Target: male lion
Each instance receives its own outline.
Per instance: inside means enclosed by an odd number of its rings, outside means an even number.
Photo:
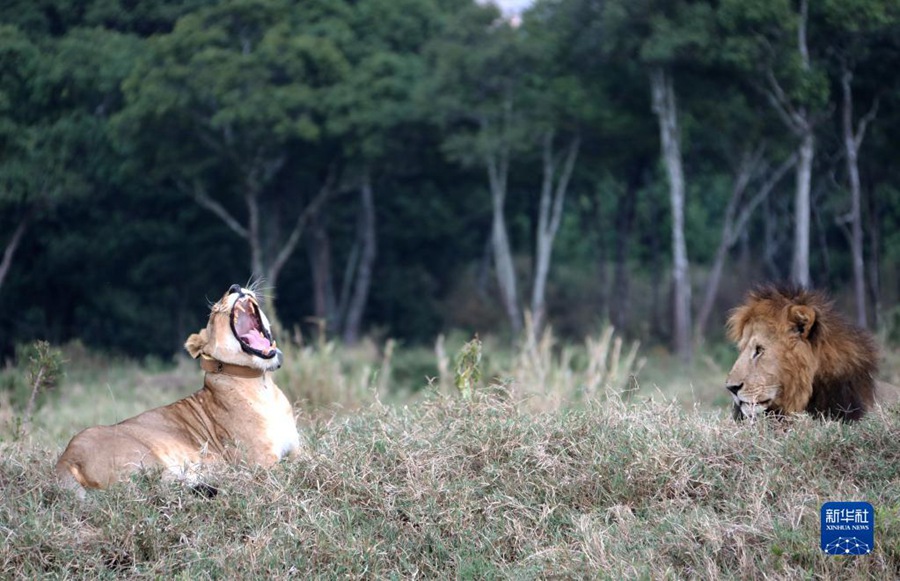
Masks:
[[[740,353],[726,380],[726,387],[734,397],[733,415],[735,419],[752,418],[761,413],[789,414],[804,410],[814,416],[845,421],[857,420],[872,408],[875,401],[878,350],[871,334],[846,320],[823,294],[796,288],[782,288],[767,286],[752,291],[743,304],[731,313],[727,325],[730,339],[737,344]]]
[[[198,468],[205,463],[240,461],[266,466],[299,449],[299,437],[291,405],[272,379],[270,373],[281,366],[283,356],[272,337],[269,322],[259,306],[255,292],[234,284],[212,308],[207,327],[187,339],[185,347],[191,356],[200,359],[205,375],[203,388],[192,395],[168,405],[150,410],[111,426],[96,426],[83,430],[72,439],[58,461],[56,471],[61,484],[83,495],[86,488],[103,488],[144,467],[163,467],[164,474],[196,484],[199,477]]]

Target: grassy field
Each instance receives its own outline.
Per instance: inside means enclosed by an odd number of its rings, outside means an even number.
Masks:
[[[28,424],[21,424],[14,407],[0,404],[0,578],[70,577],[75,578],[407,578],[888,579],[900,578],[900,409],[880,412],[853,426],[804,418],[737,424],[729,419],[717,366],[711,359],[686,372],[656,352],[626,365],[628,348],[600,338],[583,346],[555,347],[550,340],[509,353],[486,341],[480,362],[481,380],[455,356],[458,344],[437,347],[430,386],[413,395],[391,389],[392,378],[411,366],[392,345],[347,352],[332,345],[292,346],[277,382],[296,399],[304,453],[270,470],[228,466],[212,476],[221,492],[209,501],[150,472],[81,502],[56,488],[50,476],[55,459],[71,435],[88,424],[113,422],[182,396],[198,387],[202,376],[191,361],[181,361],[176,367],[108,361],[81,353],[68,359],[66,376]],[[876,507],[876,551],[865,557],[831,557],[819,551],[819,507],[831,500],[866,500]],[[454,386],[468,376],[474,389],[465,399]]]

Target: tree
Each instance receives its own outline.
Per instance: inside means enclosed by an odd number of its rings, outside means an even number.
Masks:
[[[161,180],[180,189],[221,221],[249,247],[251,274],[269,284],[268,309],[274,317],[274,300],[280,272],[297,247],[310,216],[332,195],[339,178],[334,160],[313,158],[319,164],[308,173],[314,176],[304,184],[276,184],[276,178],[286,169],[293,171],[306,160],[302,146],[319,141],[323,131],[323,105],[329,101],[329,93],[347,71],[346,59],[332,39],[342,34],[343,4],[326,0],[297,6],[285,0],[235,0],[213,7],[200,9],[180,19],[172,32],[149,40],[149,56],[124,84],[128,104],[118,120],[129,142],[138,144],[147,163]],[[235,211],[235,196],[243,203],[242,212]]]
[[[842,129],[850,193],[850,207],[849,220],[851,224],[850,240],[853,268],[854,292],[856,303],[856,322],[863,327],[867,327],[866,302],[865,268],[863,252],[862,212],[861,207],[862,189],[859,168],[859,153],[868,125],[874,118],[877,112],[878,100],[874,101],[871,109],[854,124],[853,92],[851,86],[853,75],[848,65],[844,64],[841,73],[842,103]]]
[[[691,327],[691,295],[689,266],[684,231],[685,188],[676,100],[671,75],[664,66],[654,66],[650,73],[652,94],[653,110],[659,121],[660,140],[663,158],[668,177],[670,202],[672,214],[672,248],[674,303],[674,331],[676,351],[683,360],[688,361],[692,358],[690,333]]]
[[[574,64],[571,52],[571,22],[564,11],[552,3],[538,3],[525,16],[521,32],[526,38],[525,50],[529,51],[526,62],[533,68],[532,76],[536,78],[529,83],[528,121],[534,125],[539,145],[542,175],[539,197],[537,222],[535,226],[535,252],[531,299],[532,327],[536,336],[542,332],[546,319],[546,289],[554,245],[561,223],[565,202],[581,147],[583,126],[595,117],[581,71]]]
[[[793,282],[802,286],[810,286],[811,183],[815,156],[815,133],[817,125],[826,117],[829,94],[827,79],[821,67],[814,62],[809,40],[810,13],[808,0],[801,0],[796,11],[787,0],[760,0],[753,2],[743,2],[736,0],[724,0],[719,14],[727,35],[722,47],[729,58],[750,75],[751,82],[764,97],[788,130],[797,140],[796,186],[795,190],[793,255],[790,276]]]
[[[549,130],[544,134],[542,152],[542,166],[543,176],[540,194],[538,222],[536,228],[536,247],[535,270],[532,289],[531,310],[533,317],[533,330],[538,335],[543,329],[546,317],[546,283],[550,268],[553,245],[560,227],[565,199],[580,147],[580,136],[574,135],[561,155],[555,155],[553,146],[555,131]]]
[[[480,7],[473,6],[462,12],[448,28],[447,33],[430,48],[435,64],[434,76],[425,94],[447,136],[444,143],[445,151],[454,159],[467,165],[478,164],[485,170],[491,199],[491,237],[494,266],[503,308],[514,335],[518,335],[523,327],[517,280],[506,219],[506,201],[509,188],[510,163],[513,156],[523,151],[530,137],[521,100],[524,81],[524,62],[515,29],[505,22],[497,22],[499,14],[494,6]]]
[[[441,10],[433,0],[366,0],[353,4],[348,16],[348,25],[353,34],[342,44],[349,68],[345,81],[334,92],[328,111],[327,134],[338,143],[347,167],[345,180],[357,193],[357,224],[340,285],[340,295],[321,302],[331,305],[331,312],[319,314],[328,318],[330,328],[339,333],[345,343],[351,344],[358,341],[371,286],[377,250],[378,224],[376,208],[376,182],[401,166],[406,147],[399,136],[404,129],[422,120],[413,101],[425,76],[425,64],[421,51],[439,25]],[[317,286],[333,294],[335,286],[330,279]],[[320,231],[317,235],[328,237],[328,231]],[[330,249],[330,244],[322,244],[319,248]]]
[[[444,146],[452,157],[466,164],[479,163],[486,169],[492,205],[491,248],[502,303],[514,336],[522,330],[523,316],[518,294],[518,283],[507,225],[507,197],[511,175],[527,184],[531,173],[513,168],[517,163],[536,158],[541,171],[537,189],[537,210],[534,219],[534,248],[530,308],[532,316],[531,330],[536,335],[541,333],[547,317],[546,291],[555,240],[562,220],[566,198],[581,146],[580,126],[589,102],[579,77],[565,54],[567,42],[565,29],[553,27],[555,5],[540,3],[527,14],[521,27],[499,19],[493,9],[478,8],[458,19],[445,38],[435,45],[437,71],[430,95],[441,94],[439,118],[449,134]]]
[[[867,327],[866,274],[864,252],[862,201],[862,183],[859,167],[859,155],[869,124],[876,118],[883,89],[875,90],[868,111],[857,119],[855,112],[853,83],[858,69],[871,68],[874,62],[890,60],[890,51],[896,51],[896,31],[900,23],[900,10],[895,3],[884,0],[859,0],[847,3],[828,0],[820,8],[824,13],[822,20],[823,36],[829,40],[834,70],[839,79],[841,98],[840,128],[846,166],[850,210],[845,217],[850,224],[849,234],[857,324]]]
[[[622,1],[602,3],[600,16],[605,36],[603,49],[608,58],[641,62],[650,81],[652,109],[657,118],[662,160],[666,171],[672,220],[671,244],[672,258],[674,348],[683,362],[692,359],[691,322],[691,293],[690,268],[684,232],[685,183],[674,77],[677,71],[686,72],[702,67],[705,54],[713,38],[714,13],[711,4],[701,1],[657,2],[628,2]]]

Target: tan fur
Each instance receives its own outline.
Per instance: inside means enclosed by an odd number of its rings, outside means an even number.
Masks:
[[[192,357],[211,358],[226,364],[238,366],[256,377],[241,377],[225,373],[206,373],[203,388],[190,396],[166,406],[150,410],[112,426],[97,426],[86,429],[73,438],[59,459],[56,468],[60,482],[83,493],[84,488],[104,488],[137,470],[148,467],[162,467],[166,475],[194,483],[198,481],[203,464],[225,461],[240,461],[263,466],[271,465],[287,454],[297,452],[299,439],[291,404],[272,380],[270,372],[280,367],[282,355],[271,342],[270,359],[246,352],[232,330],[231,319],[232,307],[240,297],[251,297],[255,306],[255,294],[236,285],[213,306],[207,327],[187,339],[185,347]],[[263,328],[268,332],[268,322],[258,309]]]
[[[846,421],[860,419],[875,403],[875,376],[877,372],[878,350],[870,333],[852,324],[834,310],[832,303],[822,294],[801,289],[764,287],[750,293],[746,301],[733,311],[728,321],[729,338],[738,345],[740,353],[726,380],[726,385],[733,395],[735,417],[752,417],[760,413],[770,412],[787,414],[806,411],[814,415]]]

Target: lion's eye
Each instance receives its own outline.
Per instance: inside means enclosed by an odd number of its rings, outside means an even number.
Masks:
[[[754,350],[753,357],[753,358],[757,358],[764,352],[764,348],[760,345],[756,345]]]

